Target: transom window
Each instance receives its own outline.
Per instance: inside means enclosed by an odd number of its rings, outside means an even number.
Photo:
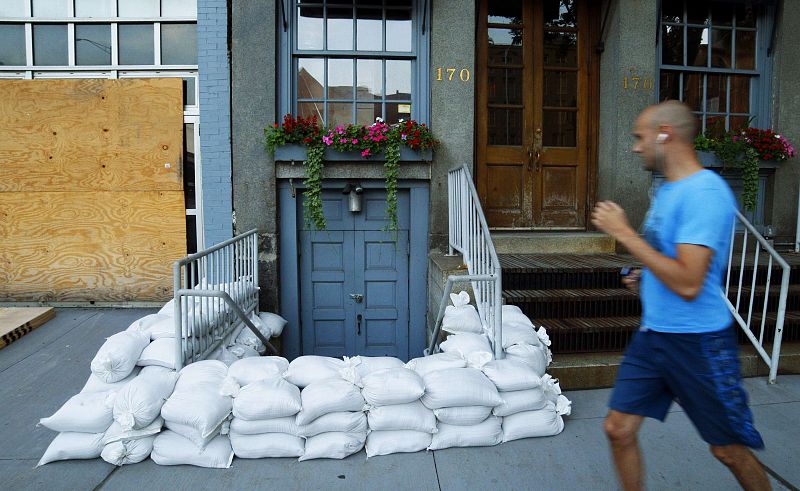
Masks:
[[[304,117],[317,116],[318,120],[331,126],[350,123],[370,124],[379,116],[391,123],[414,116],[417,56],[415,29],[414,2],[407,0],[366,0],[358,1],[336,0],[309,2],[301,0],[295,4],[294,32],[292,36],[293,112]]]
[[[758,99],[763,62],[763,37],[759,31],[757,7],[742,3],[731,3],[702,0],[663,0],[661,14],[659,59],[660,63],[659,100],[680,100],[688,104],[702,122],[702,131],[720,132],[764,123],[758,121],[759,114]]]

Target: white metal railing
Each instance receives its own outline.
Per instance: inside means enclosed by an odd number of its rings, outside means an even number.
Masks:
[[[496,358],[503,358],[502,339],[502,303],[501,268],[469,169],[466,165],[461,165],[450,170],[448,174],[448,188],[449,248],[451,255],[455,251],[461,253],[469,275],[453,275],[448,278],[443,294],[432,337],[426,354],[434,353],[437,345],[442,320],[453,285],[458,282],[470,281],[472,287],[478,312],[484,327],[490,337]]]
[[[789,265],[745,217],[737,211],[732,232],[731,248],[729,254],[726,283],[724,298],[735,319],[769,368],[769,383],[775,383],[777,375],[791,269]],[[765,334],[768,334],[769,314],[768,308],[773,268],[773,263],[777,263],[782,270],[777,311],[775,318],[771,355],[765,348]],[[735,303],[730,299],[731,287],[731,277],[735,260],[734,256],[737,222],[743,226],[744,231],[742,235],[739,261],[738,282],[735,286]],[[756,291],[763,287],[758,280],[760,273],[764,291],[760,309],[755,308]],[[745,270],[752,266],[752,274],[748,281],[745,277]],[[743,290],[749,290],[749,299],[742,299]],[[760,256],[763,249],[768,258],[765,264]],[[757,333],[753,329],[753,321],[758,323]],[[753,251],[748,261],[748,250]]]
[[[255,326],[249,318],[252,313],[258,313],[258,257],[257,232],[255,229],[177,261],[173,264],[174,282],[174,310],[177,369],[195,361],[204,359],[246,325],[273,353],[278,354],[275,349]]]

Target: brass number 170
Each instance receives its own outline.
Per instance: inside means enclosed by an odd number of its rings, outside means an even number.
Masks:
[[[640,89],[644,90],[653,89],[653,79],[643,78],[636,76],[629,77],[625,76],[623,79],[623,89],[627,90],[629,89],[633,89],[635,90]]]
[[[456,75],[456,72],[458,72],[458,78],[463,82],[469,81],[471,76],[470,72],[468,68],[462,68],[460,71],[456,68],[446,68],[439,67],[437,70],[437,74],[436,81],[442,81],[446,79],[448,81],[453,81]]]

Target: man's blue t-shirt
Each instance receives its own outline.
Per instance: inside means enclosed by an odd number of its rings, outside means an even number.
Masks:
[[[675,333],[697,333],[717,331],[728,327],[733,319],[723,298],[723,280],[726,270],[736,206],[735,199],[729,187],[720,176],[709,170],[702,170],[677,181],[664,183],[658,189],[645,222],[644,238],[653,247],[666,256],[677,258],[677,244],[688,244],[701,245],[712,249],[714,253],[700,293],[693,301],[686,301],[671,290],[647,269],[643,270],[640,286],[640,294],[643,308],[642,327],[656,331]]]

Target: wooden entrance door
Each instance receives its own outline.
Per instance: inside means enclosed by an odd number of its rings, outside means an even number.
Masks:
[[[477,188],[490,228],[584,229],[586,222],[590,139],[589,134],[590,55],[590,2],[583,0],[511,0],[503,2],[480,0],[477,41]]]

